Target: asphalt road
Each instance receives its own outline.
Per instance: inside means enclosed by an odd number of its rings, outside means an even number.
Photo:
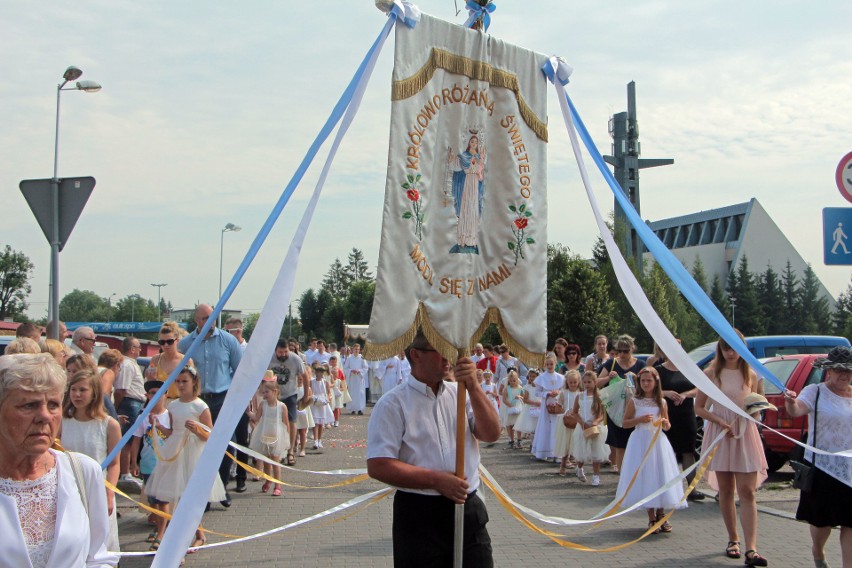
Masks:
[[[526,564],[541,568],[577,565],[587,567],[676,567],[691,566],[722,567],[742,566],[742,560],[726,559],[723,554],[727,539],[717,504],[712,498],[692,504],[672,516],[673,533],[654,535],[614,552],[582,552],[557,545],[544,536],[532,532],[508,514],[487,489],[479,491],[486,499],[496,566],[520,567]],[[391,567],[391,496],[348,516],[339,514],[308,525],[247,542],[207,549],[186,557],[186,566],[230,567],[235,566],[297,566],[301,568],[346,566]],[[513,499],[542,513],[578,519],[588,519],[613,499],[619,477],[604,468],[601,487],[590,487],[573,476],[559,477],[557,465],[534,461],[526,451],[507,449],[505,440],[482,450],[482,461]],[[250,482],[247,493],[233,495],[233,506],[227,510],[216,504],[203,518],[205,528],[241,536],[266,531],[310,516],[365,493],[384,487],[373,480],[334,489],[308,489],[286,488],[281,498],[261,493],[259,482]],[[792,473],[786,468],[771,476],[759,492],[759,551],[770,560],[770,566],[812,566],[808,526],[792,519],[799,493],[789,487]],[[297,468],[317,470],[364,467],[368,413],[364,416],[343,415],[340,427],[331,429],[323,438],[325,450],[311,451],[297,462]],[[646,527],[646,514],[638,511],[600,524],[579,528],[553,529],[567,540],[593,548],[604,548],[625,544],[641,536]],[[148,547],[145,538],[149,529],[145,516],[129,502],[119,499],[122,551],[145,551]],[[330,483],[329,477],[290,472],[284,476],[289,483],[315,486]],[[827,559],[834,567],[840,566],[838,538],[834,533],[828,545]],[[123,568],[150,566],[151,557],[127,557],[120,562]],[[223,537],[209,535],[209,543],[225,541]],[[712,494],[706,485],[699,487]]]

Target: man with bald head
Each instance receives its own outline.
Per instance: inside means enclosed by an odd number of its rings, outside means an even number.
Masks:
[[[213,421],[216,421],[242,356],[242,350],[235,336],[216,328],[215,321],[203,339],[200,346],[193,352],[192,358],[195,363],[201,383],[200,397],[209,407]],[[210,318],[213,308],[208,304],[200,304],[196,309],[194,318],[197,328],[180,341],[178,347],[181,353],[186,353],[199,335],[202,328]],[[236,442],[242,445],[248,446],[248,418],[244,413],[235,431]],[[229,481],[230,459],[225,456],[219,470],[220,477],[226,488]],[[246,490],[246,471],[238,467],[236,481],[236,491],[241,493]],[[230,495],[226,492],[226,499],[222,501],[222,506],[229,507],[231,503]],[[238,454],[238,459],[245,461],[245,456]]]

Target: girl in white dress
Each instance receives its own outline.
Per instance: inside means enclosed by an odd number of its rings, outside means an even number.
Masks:
[[[623,419],[624,428],[636,427],[629,439],[625,453],[616,498],[623,498],[622,507],[628,507],[654,492],[679,474],[676,456],[667,437],[656,432],[659,425],[665,431],[671,427],[668,417],[667,406],[663,399],[659,373],[652,367],[645,367],[638,372],[639,384],[635,397],[627,401]],[[678,483],[665,492],[645,504],[650,527],[663,517],[665,508],[686,508],[682,484]],[[672,527],[666,520],[654,533],[672,531]],[[642,461],[647,452],[644,465]],[[635,474],[635,481],[630,485]]]
[[[322,439],[323,429],[325,425],[331,425],[334,421],[334,416],[331,407],[331,402],[333,399],[332,389],[326,377],[328,369],[327,365],[321,364],[314,369],[315,373],[315,378],[311,380],[311,388],[313,392],[313,403],[311,407],[312,418],[315,423],[314,428],[314,450],[323,448]]]
[[[499,415],[500,410],[499,399],[497,386],[493,381],[493,374],[487,370],[482,373],[483,380],[481,387],[487,398]]]
[[[249,413],[249,417],[255,421],[256,425],[252,433],[249,447],[276,462],[280,462],[282,457],[290,447],[289,434],[289,420],[286,405],[278,399],[279,387],[275,378],[268,380],[264,379],[261,385],[262,402],[257,408],[257,412]],[[281,478],[281,466],[261,461],[263,472],[277,479]],[[272,481],[266,480],[262,487],[262,492],[267,493],[272,485]],[[272,496],[281,496],[281,484],[276,484]]]
[[[566,410],[557,423],[557,427],[554,452],[557,458],[561,458],[560,475],[565,476],[570,459],[574,428],[577,420],[571,415],[576,399],[580,395],[581,375],[577,370],[571,370],[565,373],[566,385],[558,397],[558,403]],[[570,467],[574,468],[573,463]]]
[[[576,475],[583,482],[587,481],[583,465],[587,462],[591,462],[593,466],[592,486],[600,486],[600,470],[601,462],[609,457],[609,449],[605,442],[607,431],[605,424],[605,411],[598,392],[596,374],[592,371],[586,371],[583,375],[583,391],[575,400],[572,413],[578,425],[574,430],[572,441],[572,451],[577,463]]]
[[[528,437],[535,432],[541,411],[541,401],[536,394],[536,390],[535,381],[538,375],[538,371],[530,369],[528,376],[528,383],[524,386],[520,395],[524,406],[517,420],[514,428],[515,432],[526,434]],[[516,437],[516,448],[519,449],[522,447],[520,438]]]
[[[515,425],[524,406],[521,396],[522,390],[519,378],[517,372],[512,371],[508,373],[506,387],[503,392],[501,409],[505,409],[505,421],[501,424],[506,428],[509,438],[509,448],[515,448]],[[520,445],[520,439],[516,442]]]
[[[61,443],[66,450],[82,453],[102,463],[121,439],[121,431],[119,423],[105,412],[101,376],[93,370],[84,369],[77,372],[70,378],[63,404],[63,415],[61,433]],[[108,509],[110,520],[110,536],[107,542],[108,550],[114,552],[120,551],[119,545],[117,519],[114,494],[112,490],[106,489]],[[117,456],[107,467],[105,479],[114,485],[118,483],[119,469],[119,461]]]
[[[307,431],[315,426],[310,408],[312,401],[312,390],[310,387],[310,380],[307,379],[303,382],[300,376],[297,391],[297,415],[296,419],[297,437],[299,449],[298,457],[305,457],[305,452],[307,437]],[[309,377],[312,371],[308,367],[307,374]]]
[[[147,494],[161,501],[176,503],[181,497],[200,457],[208,435],[201,425],[212,428],[213,424],[210,411],[206,403],[197,397],[201,388],[195,367],[185,366],[175,381],[179,397],[168,405],[167,410],[170,420],[171,428],[166,428],[158,422],[154,426],[167,441],[146,487]],[[226,494],[221,479],[216,475],[208,500],[211,503],[225,500]],[[193,547],[202,546],[207,542],[201,528],[197,529]]]

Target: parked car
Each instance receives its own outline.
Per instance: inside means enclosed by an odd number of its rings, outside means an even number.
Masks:
[[[784,355],[801,354],[822,354],[826,353],[836,346],[844,346],[851,347],[848,338],[835,336],[783,335],[776,336],[754,336],[745,338],[748,349],[758,358],[774,357]],[[704,369],[714,357],[717,342],[712,342],[694,349],[688,353],[700,368]]]
[[[824,379],[824,370],[813,366],[816,359],[826,356],[822,354],[799,354],[781,356],[768,359],[762,363],[789,389],[799,394],[806,385],[821,383]],[[793,418],[785,411],[783,392],[768,381],[764,381],[766,399],[777,407],[778,411],[766,410],[763,414],[762,423],[794,439],[807,439],[807,416]],[[770,471],[778,471],[790,458],[790,454],[797,446],[791,441],[768,429],[760,429],[768,465]]]
[[[15,339],[15,335],[0,335],[0,355],[3,355],[8,344]]]

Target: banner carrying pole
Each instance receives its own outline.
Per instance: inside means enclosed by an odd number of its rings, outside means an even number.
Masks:
[[[455,474],[460,480],[465,478],[465,451],[466,417],[466,383],[457,382],[457,418],[456,441],[456,455]],[[454,561],[454,568],[462,568],[463,561],[464,503],[455,505]],[[458,348],[457,360],[465,356],[464,349]]]

